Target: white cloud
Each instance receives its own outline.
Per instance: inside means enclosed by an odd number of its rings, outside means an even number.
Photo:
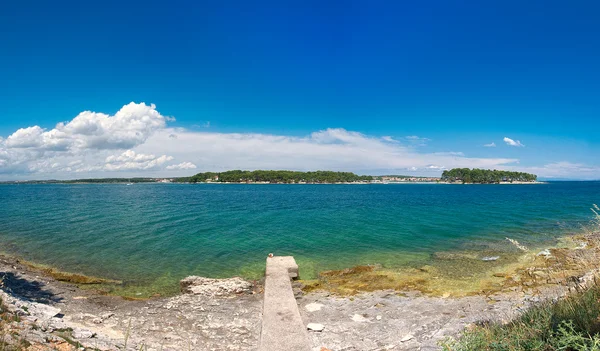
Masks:
[[[54,129],[45,130],[37,126],[20,129],[5,139],[0,138],[0,175],[1,179],[101,177],[116,176],[110,172],[120,172],[118,176],[163,176],[168,170],[169,176],[190,175],[197,169],[204,171],[220,171],[234,169],[334,170],[378,174],[382,169],[387,173],[413,172],[436,175],[442,170],[456,167],[510,169],[517,169],[518,159],[466,157],[462,152],[445,151],[425,153],[414,147],[424,145],[429,139],[416,136],[399,138],[372,136],[339,128],[320,130],[305,136],[297,136],[251,133],[219,133],[208,130],[190,130],[169,127],[168,122],[173,119],[161,115],[153,105],[131,103],[125,106],[113,116],[94,112],[83,112],[69,122],[59,123]],[[541,176],[562,177],[567,174],[600,177],[599,168],[577,164],[557,163],[535,168],[518,167],[519,170],[530,171]],[[510,140],[517,145],[521,142]]]
[[[414,135],[410,135],[412,136],[408,136],[404,137],[404,140],[408,142],[410,144],[414,146],[426,146],[429,141],[431,141],[431,139],[423,137],[421,137]]]
[[[496,146],[495,142],[493,142],[488,144],[482,145],[485,147],[496,147]]]
[[[155,154],[161,152],[202,165],[202,171],[215,171],[233,169],[274,169],[315,170],[319,169],[367,172],[377,170],[403,170],[432,171],[431,165],[441,168],[468,167],[497,168],[501,165],[516,162],[516,159],[500,158],[470,158],[461,153],[420,153],[411,148],[360,133],[338,128],[322,130],[303,137],[287,136],[283,135],[200,132],[181,130],[176,132],[168,128],[155,134],[143,145],[139,147],[140,152]],[[168,137],[174,133],[178,135],[176,139]]]
[[[207,121],[200,124],[194,124],[193,123],[192,128],[201,128],[203,129],[210,128],[211,124],[211,122],[209,121]]]
[[[516,141],[507,137],[504,137],[503,141],[508,145],[511,146],[519,147],[523,147],[526,145],[524,145],[518,140],[516,140]]]
[[[118,171],[124,175],[159,174],[168,170],[186,176],[201,163],[203,170],[253,169],[338,170],[367,172],[380,169],[393,170],[412,170],[430,172],[444,168],[461,167],[497,168],[501,165],[514,163],[517,159],[499,158],[469,158],[460,153],[419,153],[412,147],[422,145],[430,139],[416,136],[401,137],[402,143],[391,137],[376,137],[340,128],[333,128],[317,131],[303,137],[252,133],[217,133],[206,130],[196,131],[169,127],[166,123],[174,119],[161,115],[154,105],[129,103],[119,110],[114,116],[90,111],[82,112],[71,121],[57,124],[54,129],[45,130],[38,126],[20,129],[7,138],[0,141],[0,173],[5,178],[35,178],[37,173],[44,173],[47,177],[112,176],[105,173]]]
[[[149,137],[159,130],[165,130],[167,121],[174,121],[174,118],[161,115],[156,109],[155,105],[137,104],[133,102],[122,107],[115,115],[86,111],[80,113],[69,122],[59,123],[52,129],[48,130],[35,126],[19,129],[5,139],[0,139],[0,174],[12,174],[72,172],[89,172],[123,170],[142,170],[155,169],[172,160],[172,156],[156,157],[152,155],[136,154],[132,149],[145,143]],[[128,150],[124,154],[110,155],[115,150]],[[69,164],[77,161],[79,164]],[[130,155],[135,155],[132,160]]]
[[[4,143],[7,147],[12,148],[32,148],[41,146],[43,142],[42,137],[44,130],[38,126],[34,126],[32,127],[22,128],[18,130],[8,137]]]
[[[110,171],[135,170],[145,170],[154,169],[174,159],[172,156],[163,155],[159,157],[152,155],[142,154],[138,154],[132,150],[128,150],[119,155],[111,155],[106,158],[106,162],[102,168],[103,170]]]
[[[393,143],[397,143],[400,141],[395,140],[393,137],[389,136],[382,136],[381,139],[387,142]]]
[[[187,170],[196,169],[197,167],[196,165],[190,162],[182,162],[182,163],[175,165],[171,165],[166,167],[167,170]]]
[[[600,166],[588,165],[581,163],[574,163],[566,161],[560,161],[546,164],[542,166],[524,167],[519,167],[517,170],[537,174],[539,177],[551,179],[553,178],[568,179],[596,180],[600,179]]]
[[[46,130],[38,126],[29,127],[20,129],[8,137],[4,143],[6,147],[13,149],[22,149],[33,148],[43,151],[67,151],[75,153],[84,150],[95,149],[99,150],[112,149],[128,149],[144,143],[150,135],[157,130],[162,129],[166,126],[166,121],[174,119],[162,116],[156,109],[155,105],[137,104],[133,102],[122,107],[114,116],[88,111],[82,112],[68,123],[58,123],[54,129]]]
[[[111,155],[106,158],[106,163],[113,163],[134,162],[143,162],[152,160],[156,158],[154,155],[137,154],[132,150],[128,150],[120,155]]]
[[[463,157],[466,155],[462,152],[455,152],[449,151],[451,152],[439,152],[433,153],[434,155],[447,156],[459,156]]]

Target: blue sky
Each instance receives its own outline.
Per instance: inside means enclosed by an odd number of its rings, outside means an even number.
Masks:
[[[530,170],[550,178],[599,179],[600,175],[600,53],[600,4],[596,1],[449,1],[409,2],[392,1],[154,2],[136,3],[123,1],[83,2],[16,1],[0,3],[0,138],[0,178],[65,178],[112,173],[168,175],[220,168],[333,168],[370,173],[385,172],[431,174],[450,167],[486,165],[497,168]],[[155,128],[140,127],[144,135],[136,141],[88,147],[85,131],[70,128],[70,144],[58,151],[43,143],[58,122],[69,122],[85,110],[113,116],[130,102],[152,104],[162,117],[171,117]],[[238,135],[245,141],[252,136],[263,141],[269,137],[285,138],[293,144],[284,156],[255,149],[256,158],[243,156],[248,146],[231,141]],[[175,131],[193,136],[181,149],[206,150],[206,139],[219,144],[217,156],[182,154],[175,144],[168,152],[155,145],[163,132],[173,136]],[[106,158],[128,151],[157,158],[162,155],[174,159],[146,169],[144,164],[106,170]],[[419,161],[370,163],[368,157],[336,164],[341,155],[359,150]],[[367,141],[389,136],[393,141],[371,148],[340,136],[336,130],[359,134]],[[17,130],[38,125],[42,131],[26,136],[39,139],[37,143],[6,143]],[[123,125],[91,115],[89,119],[107,133]],[[296,148],[306,147],[299,140],[330,145],[303,156]],[[325,131],[338,139],[313,140],[314,133]],[[520,140],[524,147],[510,146],[502,139]],[[280,144],[254,142],[262,147],[282,149]],[[86,168],[66,167],[79,159]],[[431,157],[443,153],[459,159]],[[165,168],[186,163],[185,169]],[[60,165],[49,169],[42,163]],[[482,146],[494,142],[496,147]]]

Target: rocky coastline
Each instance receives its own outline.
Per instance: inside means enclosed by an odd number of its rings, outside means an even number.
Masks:
[[[260,336],[262,304],[262,287],[260,282],[249,282],[240,278],[220,279],[189,277],[181,281],[181,295],[169,297],[158,297],[145,300],[132,300],[79,288],[76,284],[59,281],[10,257],[0,257],[0,295],[4,317],[0,337],[6,345],[22,345],[19,350],[257,350]],[[467,326],[484,321],[508,321],[532,304],[548,299],[558,299],[592,279],[596,269],[581,262],[597,260],[599,250],[595,244],[598,232],[584,238],[586,245],[575,248],[550,249],[542,254],[532,253],[533,261],[504,275],[497,274],[501,288],[456,297],[449,294],[433,295],[423,291],[390,289],[371,291],[358,291],[350,295],[341,295],[324,288],[309,291],[301,282],[295,282],[295,291],[303,322],[309,326],[309,336],[314,350],[438,350],[440,341],[456,335]]]

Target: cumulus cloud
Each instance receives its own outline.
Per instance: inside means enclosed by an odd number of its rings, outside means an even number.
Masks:
[[[44,130],[38,126],[29,127],[20,129],[15,132],[6,139],[5,145],[10,148],[29,148],[38,147],[42,145],[43,141],[42,135],[44,134]]]
[[[153,104],[131,103],[124,106],[114,115],[88,111],[81,112],[70,121],[59,123],[52,129],[47,130],[39,126],[20,128],[5,139],[0,138],[0,174],[114,171],[119,170],[142,170],[155,169],[172,160],[172,156],[160,156],[137,154],[132,149],[145,143],[156,131],[165,129],[168,122],[173,122],[174,118],[161,115]],[[129,150],[121,154],[111,155],[116,150]]]
[[[523,147],[526,145],[524,145],[518,140],[514,140],[510,138],[506,137],[505,136],[503,140],[507,145],[512,146],[519,147]]]
[[[109,149],[128,149],[144,143],[153,132],[166,126],[166,121],[172,119],[161,115],[156,109],[155,105],[137,104],[133,102],[124,106],[113,116],[102,113],[87,111],[82,112],[68,123],[58,123],[52,130],[45,130],[38,126],[19,129],[7,138],[4,143],[7,148],[16,149],[28,149],[33,148],[42,151],[67,151],[75,153],[92,149],[100,150]]]
[[[485,147],[496,147],[496,146],[495,142],[493,142],[488,144],[482,145]]]

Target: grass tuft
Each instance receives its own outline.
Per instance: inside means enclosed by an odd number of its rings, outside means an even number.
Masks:
[[[498,350],[515,351],[519,350],[544,351],[558,350],[575,351],[600,351],[600,286],[597,282],[590,287],[557,301],[548,301],[530,308],[517,319],[507,324],[495,323],[481,323],[468,329],[457,339],[447,339],[441,343],[443,350],[450,351],[487,351]]]
[[[20,321],[18,315],[9,312],[6,308],[1,298],[0,301],[0,351],[25,351],[32,345],[13,328],[11,328],[11,323]]]
[[[528,309],[518,318],[507,324],[484,322],[466,329],[457,339],[449,338],[440,343],[444,351],[559,351],[600,351],[600,282],[595,277],[593,280],[576,285],[575,291],[560,300],[543,302]],[[592,210],[594,217],[587,228],[585,237],[581,238],[586,244],[575,250],[552,250],[553,257],[559,262],[550,269],[571,272],[574,267],[596,273],[600,271],[597,249],[600,245],[600,208],[595,204]]]

